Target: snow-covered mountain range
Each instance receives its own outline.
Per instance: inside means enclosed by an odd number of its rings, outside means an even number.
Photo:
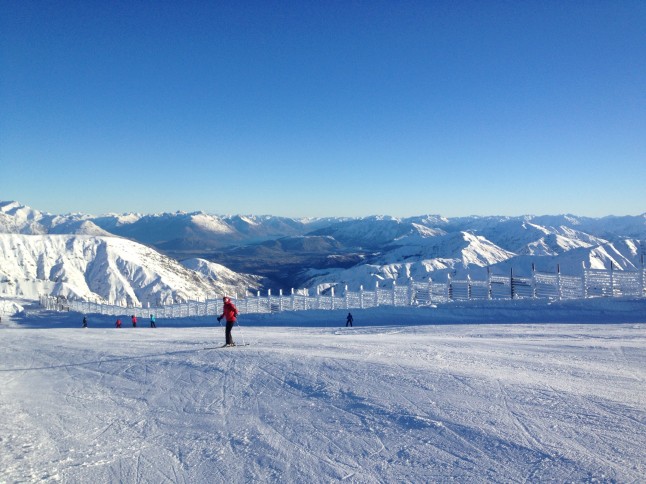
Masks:
[[[129,303],[158,302],[201,298],[214,293],[297,287],[326,288],[334,285],[369,286],[394,280],[400,283],[411,277],[418,279],[472,276],[479,277],[486,271],[528,273],[533,263],[538,270],[555,271],[558,265],[564,273],[579,274],[583,263],[588,267],[633,270],[640,267],[646,250],[646,215],[596,218],[568,215],[546,216],[448,218],[432,215],[404,218],[387,217],[293,219],[273,216],[226,216],[182,212],[151,215],[131,214],[94,216],[86,214],[54,215],[36,210],[16,202],[0,202],[0,279],[0,293],[30,295],[40,292]]]

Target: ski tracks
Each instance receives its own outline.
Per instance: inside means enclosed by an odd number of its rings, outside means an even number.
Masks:
[[[317,416],[317,411],[323,403],[327,390],[324,383],[315,384],[309,381],[311,374],[295,369],[293,365],[287,368],[278,367],[258,353],[255,359],[256,363],[250,369],[250,375],[253,381],[259,381],[260,389],[254,392],[255,417],[257,421],[257,437],[264,441],[268,449],[264,464],[274,468],[272,474],[283,478],[305,476],[312,472],[312,468],[319,469],[310,478],[326,476],[335,479],[341,479],[350,473],[354,474],[360,465],[345,448],[342,448],[330,434],[334,434]],[[279,408],[269,408],[263,401],[263,396],[269,397],[272,402],[280,401],[285,403]],[[328,452],[322,454],[317,451],[322,441],[327,443]],[[294,454],[301,456],[297,459],[287,457]],[[293,462],[286,468],[281,462]],[[313,445],[317,440],[319,445]]]

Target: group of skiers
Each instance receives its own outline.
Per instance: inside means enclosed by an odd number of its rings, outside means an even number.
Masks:
[[[156,322],[155,315],[151,313],[150,318],[150,327],[152,328],[156,328]],[[136,328],[138,320],[136,315],[132,315],[131,320],[133,328]],[[122,324],[120,319],[118,318],[115,323],[115,327],[117,328],[121,328]]]
[[[150,314],[150,328],[156,328],[156,319],[154,314]],[[135,329],[137,326],[137,318],[136,314],[131,316],[132,325]],[[88,325],[88,321],[87,316],[83,316],[82,327],[87,329]],[[122,322],[120,318],[118,318],[115,323],[115,328],[122,328]]]

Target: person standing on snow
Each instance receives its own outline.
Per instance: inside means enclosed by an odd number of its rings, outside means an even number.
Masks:
[[[137,326],[137,319],[136,315],[132,315],[131,320],[132,318],[132,326],[135,327]]]
[[[150,317],[150,327],[152,328],[156,328],[156,322],[154,314],[151,314]]]
[[[121,328],[121,319],[117,319],[115,325],[116,328]]]
[[[346,327],[350,326],[351,328],[353,325],[353,317],[350,312],[349,314],[348,312],[346,323]]]
[[[88,327],[87,318],[88,317],[84,316],[82,326],[83,328],[87,328]]]
[[[226,321],[225,338],[225,346],[234,346],[235,344],[233,341],[231,334],[231,330],[236,322],[238,314],[239,314],[237,308],[226,295],[223,299],[223,313],[216,319],[220,322],[223,317]]]

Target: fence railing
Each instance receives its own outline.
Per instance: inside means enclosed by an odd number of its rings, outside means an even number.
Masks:
[[[268,291],[265,297],[258,292],[255,296],[231,297],[241,313],[273,313],[286,311],[349,309],[370,308],[380,306],[426,306],[454,301],[515,299],[578,299],[598,297],[646,297],[645,281],[646,271],[643,266],[639,271],[626,271],[587,269],[583,267],[582,276],[563,275],[558,268],[556,273],[538,272],[533,269],[530,277],[518,277],[513,274],[513,269],[508,276],[489,274],[484,280],[454,279],[449,275],[445,281],[436,281],[430,278],[425,281],[416,281],[411,278],[405,286],[392,282],[389,287],[380,287],[378,281],[373,290],[365,290],[362,285],[358,291],[349,291],[347,285],[339,295],[332,287],[328,293],[319,293],[310,296],[307,290],[284,295],[281,290],[277,296]],[[51,310],[101,314],[119,316],[127,315],[146,316],[153,314],[158,318],[180,318],[196,316],[215,316],[222,313],[222,301],[218,298],[160,306],[125,306],[105,304],[81,300],[69,300],[61,297],[41,296],[40,301],[41,305]]]

